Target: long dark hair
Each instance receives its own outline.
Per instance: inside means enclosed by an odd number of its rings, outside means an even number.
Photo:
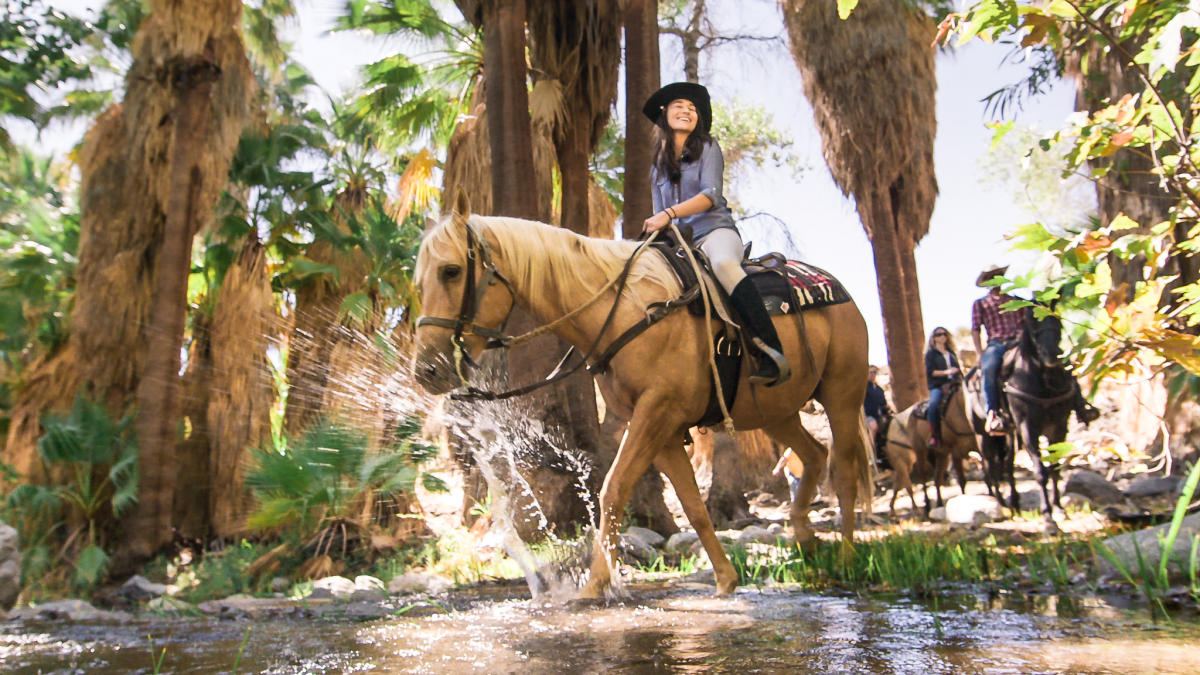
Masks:
[[[675,156],[673,145],[674,131],[670,128],[664,111],[659,117],[656,123],[655,134],[655,151],[654,164],[661,175],[666,175],[673,183],[678,184],[681,177],[681,161],[686,162],[698,161],[706,144],[712,140],[711,135],[698,124],[685,141],[681,159]]]

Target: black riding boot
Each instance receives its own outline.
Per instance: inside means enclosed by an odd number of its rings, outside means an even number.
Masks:
[[[1073,381],[1074,392],[1073,407],[1079,421],[1086,425],[1095,420],[1100,416],[1100,411],[1088,402],[1084,397],[1077,381]]]
[[[755,359],[756,368],[749,376],[750,383],[774,386],[790,378],[790,369],[783,354],[780,341],[770,317],[764,306],[761,296],[751,280],[747,277],[738,283],[730,294],[731,301],[752,336],[750,340],[761,356]]]

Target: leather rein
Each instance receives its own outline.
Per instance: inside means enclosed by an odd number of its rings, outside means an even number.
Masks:
[[[589,370],[602,372],[611,358],[632,339],[679,308],[683,307],[696,297],[698,286],[674,300],[652,305],[645,318],[614,340],[595,363],[588,365],[614,318],[633,263],[655,238],[657,231],[642,242],[626,262],[619,275],[604,286],[587,302],[550,323],[518,336],[507,336],[504,332],[516,303],[516,290],[494,264],[486,240],[474,231],[469,223],[464,222],[467,240],[467,267],[462,299],[458,316],[452,319],[422,315],[416,319],[415,327],[434,326],[453,329],[452,343],[454,347],[456,371],[467,390],[450,394],[451,400],[501,400],[523,395],[565,379],[587,364]],[[479,369],[479,364],[470,357],[463,338],[469,335],[487,338],[485,349],[508,348],[529,340],[568,320],[598,300],[613,286],[616,286],[616,296],[601,328],[588,351],[578,363],[564,371],[564,366],[575,351],[574,347],[569,348],[553,371],[542,380],[525,386],[501,392],[483,390],[469,385],[461,366],[464,361],[473,368]],[[474,323],[485,292],[494,279],[502,281],[513,299],[513,304],[498,328],[490,328]],[[484,271],[478,283],[475,279],[475,268],[477,261]]]

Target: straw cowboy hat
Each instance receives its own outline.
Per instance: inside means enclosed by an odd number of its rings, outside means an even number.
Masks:
[[[709,91],[701,84],[690,82],[676,82],[664,86],[654,93],[645,103],[642,110],[643,114],[653,122],[657,123],[665,108],[670,102],[679,99],[688,100],[694,104],[700,117],[698,128],[706,132],[711,129],[712,115]]]
[[[993,265],[981,272],[974,285],[982,287],[989,281],[994,278],[1002,275],[1007,271],[1008,267],[1007,265],[1003,266]]]

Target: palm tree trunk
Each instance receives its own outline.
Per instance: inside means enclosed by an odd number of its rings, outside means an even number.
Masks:
[[[649,187],[653,150],[653,126],[641,113],[642,104],[660,86],[657,11],[657,0],[628,0],[624,9],[626,81],[626,107],[625,172],[623,190],[622,236],[626,239],[635,239],[640,234],[643,221],[651,215],[652,201]]]
[[[536,220],[539,216],[536,186],[531,184],[534,171],[531,122],[526,84],[525,45],[525,0],[497,0],[483,3],[483,25],[485,34],[486,98],[489,117],[492,160],[492,189],[494,214]]]
[[[875,194],[866,205],[860,205],[860,213],[870,237],[876,272],[877,285],[882,310],[893,396],[896,406],[902,409],[920,400],[924,389],[924,376],[923,361],[920,357],[920,334],[914,334],[903,264],[901,259],[904,237],[896,232],[890,200]]]

